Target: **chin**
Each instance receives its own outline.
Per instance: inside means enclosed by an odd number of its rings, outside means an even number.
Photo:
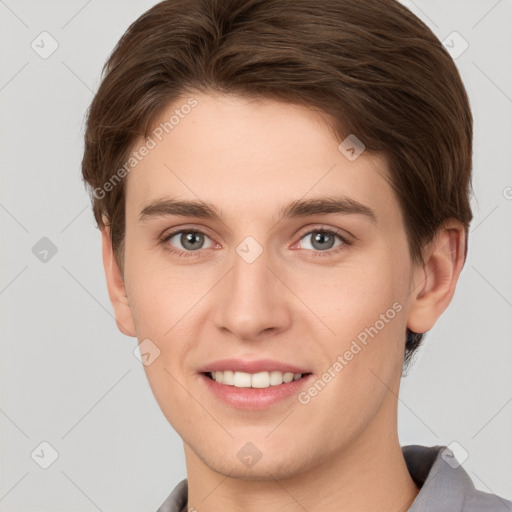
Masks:
[[[260,459],[251,467],[246,466],[234,452],[233,458],[226,459],[226,453],[221,454],[217,459],[213,453],[206,456],[200,456],[201,460],[212,470],[218,473],[231,478],[250,481],[267,481],[283,479],[293,477],[307,470],[305,461],[292,460],[288,457],[283,457],[275,453],[267,456],[263,453]]]

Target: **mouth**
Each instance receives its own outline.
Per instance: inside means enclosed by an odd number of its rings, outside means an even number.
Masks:
[[[233,408],[251,411],[257,411],[286,404],[297,397],[298,393],[311,383],[314,377],[312,373],[308,372],[303,373],[277,370],[261,371],[253,373],[231,370],[200,371],[200,381],[204,387],[204,392],[217,402]]]
[[[302,379],[312,374],[310,373],[303,373],[285,372],[277,370],[269,371],[262,371],[255,373],[251,373],[239,371],[227,370],[223,371],[203,372],[203,375],[219,384],[240,388],[249,388],[264,389],[285,384]]]

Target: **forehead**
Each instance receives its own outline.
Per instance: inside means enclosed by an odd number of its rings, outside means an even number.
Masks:
[[[285,205],[302,198],[312,198],[329,195],[342,195],[367,205],[382,215],[398,207],[393,192],[386,179],[387,171],[385,159],[381,156],[364,152],[354,160],[349,160],[338,147],[341,141],[336,139],[329,125],[330,117],[314,109],[272,100],[253,100],[230,95],[196,93],[179,99],[163,111],[155,124],[149,140],[139,139],[133,146],[134,151],[145,145],[151,148],[127,176],[126,196],[128,215],[139,213],[152,200],[167,197],[204,201],[216,204],[227,213],[242,217],[252,218],[273,215]]]

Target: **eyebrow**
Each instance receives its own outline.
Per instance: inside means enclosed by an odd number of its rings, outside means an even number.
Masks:
[[[377,224],[377,215],[373,209],[351,198],[339,196],[296,200],[280,209],[279,219],[299,218],[311,216],[335,213],[363,215],[373,222]],[[215,220],[225,223],[223,216],[219,209],[214,204],[198,200],[180,200],[168,198],[153,201],[141,210],[139,220],[143,222],[153,218],[174,215]]]

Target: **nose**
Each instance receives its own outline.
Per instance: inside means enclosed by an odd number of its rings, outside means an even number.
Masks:
[[[216,306],[215,321],[217,328],[230,333],[239,340],[249,341],[267,338],[285,330],[289,327],[291,319],[290,306],[293,295],[283,282],[285,280],[277,264],[273,264],[271,256],[265,248],[260,254],[261,246],[249,242],[246,246],[240,245],[234,255],[232,268],[220,284],[221,288]]]

